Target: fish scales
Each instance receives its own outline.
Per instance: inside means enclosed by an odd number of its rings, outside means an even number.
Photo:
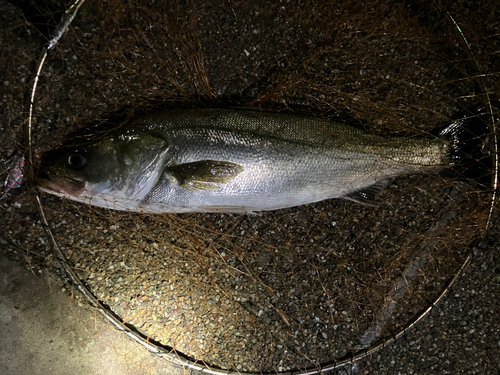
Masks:
[[[156,113],[135,120],[118,135],[99,141],[100,146],[91,145],[82,150],[86,164],[84,168],[68,168],[66,155],[45,170],[51,179],[42,186],[47,191],[76,200],[111,208],[147,212],[247,212],[272,210],[315,202],[325,199],[343,197],[373,185],[382,180],[397,176],[441,169],[449,164],[448,141],[438,138],[412,137],[394,137],[386,138],[370,134],[342,123],[310,116],[245,110],[215,109],[191,109]],[[115,161],[117,166],[114,171],[93,162],[109,158],[110,153],[126,162]],[[67,185],[76,180],[78,187],[69,194]],[[108,177],[113,173],[120,176]]]

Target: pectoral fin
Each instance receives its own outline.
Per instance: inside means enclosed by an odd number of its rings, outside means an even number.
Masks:
[[[219,190],[221,184],[224,184],[230,181],[243,171],[243,167],[238,164],[225,161],[203,160],[196,162],[188,163],[167,167],[166,171],[176,178],[182,188],[198,191],[209,190]]]

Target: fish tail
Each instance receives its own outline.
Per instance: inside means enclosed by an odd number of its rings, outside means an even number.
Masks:
[[[448,141],[450,146],[449,154],[450,158],[450,168],[444,171],[444,176],[453,176],[465,179],[471,179],[485,187],[491,187],[493,175],[493,158],[494,150],[490,149],[489,140],[491,133],[490,125],[492,117],[486,111],[484,106],[478,106],[469,110],[459,118],[449,125],[439,131],[438,135]],[[498,118],[494,118],[494,122],[497,122]]]

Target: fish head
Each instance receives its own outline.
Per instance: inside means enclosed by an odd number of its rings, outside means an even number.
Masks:
[[[76,147],[67,147],[53,152],[46,159],[39,174],[40,189],[45,192],[73,200],[107,208],[128,210],[136,206],[149,192],[157,181],[165,165],[169,148],[166,140],[141,130],[129,130],[120,134],[103,138],[97,141]]]

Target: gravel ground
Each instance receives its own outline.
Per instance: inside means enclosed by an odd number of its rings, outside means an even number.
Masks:
[[[0,256],[0,373],[4,375],[67,375],[70,368],[73,375],[107,375],[111,374],[130,375],[156,374],[185,375],[190,373],[181,368],[176,368],[154,356],[143,347],[128,339],[102,319],[94,311],[84,308],[73,298],[68,298],[68,294],[61,291],[65,283],[57,276],[44,271],[33,273],[20,263],[8,260],[4,255]]]
[[[44,275],[33,276],[24,263],[14,264],[0,254],[0,266],[2,270],[0,289],[0,312],[2,337],[0,343],[1,370],[3,374],[27,375],[32,374],[66,374],[69,367],[75,375],[94,374],[125,374],[129,371],[134,374],[177,374],[174,369],[166,365],[164,361],[138,348],[136,344],[123,339],[123,335],[115,331],[105,322],[97,320],[94,313],[78,306],[77,302],[61,292],[61,281],[52,277],[48,285]],[[358,363],[351,373],[358,374],[458,374],[497,374],[500,366],[500,323],[498,319],[500,288],[500,270],[498,266],[498,236],[500,226],[498,220],[485,239],[477,248],[471,265],[442,304],[435,308],[429,317],[395,343],[385,348],[377,354]],[[347,375],[348,371],[342,371],[338,374]]]
[[[500,367],[500,323],[498,319],[500,295],[500,279],[498,235],[500,228],[498,220],[485,239],[475,250],[473,262],[458,283],[454,286],[446,299],[432,311],[429,317],[412,332],[408,333],[404,338],[359,365],[359,374],[458,374],[498,374]]]
[[[487,219],[490,195],[465,181],[431,175],[394,179],[372,207],[338,200],[253,216],[223,215],[174,215],[154,216],[110,212],[44,196],[43,201],[56,238],[85,284],[121,318],[151,338],[190,357],[218,367],[243,371],[281,371],[315,367],[395,333],[434,300],[458,269],[473,244],[477,244]],[[485,4],[472,10],[467,2],[453,3],[453,8],[400,6],[395,1],[367,5],[350,2],[326,6],[315,3],[265,3],[183,2],[176,5],[88,1],[70,31],[49,57],[40,81],[34,137],[36,164],[44,152],[58,146],[72,132],[98,128],[153,108],[248,105],[344,117],[375,134],[422,135],[446,123],[453,114],[484,99],[477,87],[498,92],[495,19]],[[2,83],[1,158],[9,156],[21,142],[27,93],[43,36],[22,21],[19,11],[2,1]],[[498,350],[498,337],[487,326],[458,324],[445,338],[427,325],[417,331],[418,338],[387,349],[381,355],[401,346],[389,363],[403,373],[455,371],[474,362],[461,363],[457,354],[466,340],[478,351]],[[2,207],[2,252],[37,269],[53,266],[50,248],[44,238],[31,190]],[[461,287],[432,312],[429,322],[445,325],[463,321],[459,306],[466,293],[481,290]],[[459,34],[442,9],[451,9],[473,46],[476,60],[485,75],[481,77]],[[489,251],[481,249],[471,270],[498,285],[485,275],[496,270]],[[369,372],[387,361],[374,357],[358,369]],[[472,321],[491,312],[462,308]],[[478,368],[494,368],[496,357],[485,355]],[[487,250],[497,246],[487,239]]]

